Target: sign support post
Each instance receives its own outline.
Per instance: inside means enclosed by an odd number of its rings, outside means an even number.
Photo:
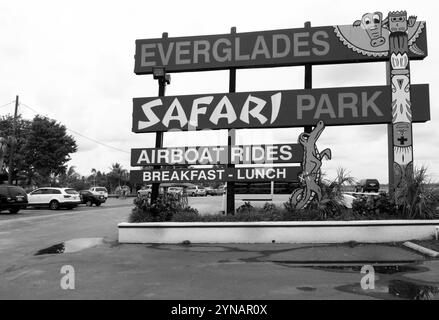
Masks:
[[[312,64],[305,64],[304,84],[304,88],[307,89],[312,89]],[[304,132],[309,134],[310,133],[312,132],[312,126],[305,126],[304,128]],[[311,22],[307,21],[304,25],[306,29],[310,29],[311,27]]]
[[[170,75],[166,73],[165,67],[154,68],[153,78],[158,80],[159,89],[158,92],[158,96],[161,97],[165,96],[166,85],[170,83]],[[160,184],[155,182],[152,186],[151,195],[151,203],[155,203],[159,195],[159,190]],[[156,136],[155,147],[158,148],[163,148],[163,132],[156,132]],[[162,33],[162,38],[166,39],[169,35],[166,33]],[[160,165],[154,166],[154,170],[160,169]]]
[[[226,183],[227,187],[226,192],[227,192],[226,197],[226,215],[233,215],[235,212],[235,201],[234,182],[230,181]],[[233,93],[236,92],[236,68],[230,68],[229,73],[229,93]],[[232,146],[236,144],[236,129],[228,129],[228,147]],[[236,34],[236,27],[231,27],[231,34]],[[235,168],[234,164],[228,164],[227,167],[230,168]]]

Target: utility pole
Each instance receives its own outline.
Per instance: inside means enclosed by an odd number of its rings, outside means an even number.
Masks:
[[[13,166],[13,159],[15,151],[16,137],[16,123],[18,111],[19,100],[19,96],[17,94],[15,102],[15,109],[13,123],[13,129],[12,138],[10,142],[11,144],[9,162],[9,169],[8,184],[12,184]]]

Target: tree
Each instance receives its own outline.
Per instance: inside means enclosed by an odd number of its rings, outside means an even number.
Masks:
[[[71,187],[75,184],[80,180],[81,180],[81,175],[75,171],[76,166],[70,166],[66,172],[61,174],[58,179],[58,184],[62,187]]]
[[[13,180],[15,180],[19,177],[26,177],[29,169],[29,165],[26,161],[25,156],[27,152],[26,145],[27,139],[29,136],[32,121],[24,119],[19,115],[16,121],[16,129],[15,140],[13,137],[13,123],[14,119],[12,115],[7,115],[0,118],[0,136],[5,138],[7,142],[6,154],[4,156],[4,166],[8,174],[11,169],[9,167],[10,151],[13,144],[15,145],[15,151],[12,164],[12,170]]]
[[[114,163],[110,168],[111,171],[109,172],[108,177],[110,181],[110,187],[115,186],[121,186],[121,182],[126,182],[130,179],[129,178],[127,170],[123,168],[121,164],[117,163]]]
[[[74,138],[66,133],[66,127],[49,118],[37,115],[35,116],[29,129],[29,133],[25,145],[26,152],[25,157],[26,162],[32,170],[34,177],[38,184],[47,183],[51,176],[57,176],[66,172],[67,167],[66,164],[70,159],[70,154],[77,151],[77,146]]]
[[[29,185],[34,183],[38,185],[51,183],[57,180],[60,175],[66,173],[67,168],[66,164],[70,159],[70,154],[77,151],[77,146],[73,137],[67,134],[65,126],[49,118],[37,115],[33,120],[27,120],[17,117],[16,136],[13,140],[13,117],[10,115],[0,118],[0,136],[6,137],[8,144],[8,150],[11,150],[11,145],[15,143],[15,152],[13,157],[12,168],[7,167],[8,172],[12,169],[13,181],[22,178],[26,180],[26,184]],[[7,152],[5,158],[5,165],[9,164],[10,153]]]

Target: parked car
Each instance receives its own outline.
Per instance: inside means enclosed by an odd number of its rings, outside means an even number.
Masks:
[[[28,203],[26,191],[20,187],[11,185],[4,184],[0,184],[0,212],[4,210],[9,210],[10,213],[14,214],[18,213],[20,209],[25,209]]]
[[[140,197],[149,197],[151,192],[152,192],[152,185],[147,185],[149,186],[144,187],[137,191],[137,195]]]
[[[210,187],[205,187],[206,193],[208,195],[214,196],[218,195],[222,195],[222,190]]]
[[[377,193],[379,191],[380,185],[377,179],[362,179],[364,180],[360,180],[355,189],[356,192],[375,192]]]
[[[70,209],[75,207],[81,203],[80,195],[76,190],[69,188],[42,187],[31,192],[27,195],[28,199],[28,205],[35,207],[48,207],[52,210],[56,210],[60,208],[66,208]]]
[[[147,185],[146,187],[142,187],[141,189],[137,191],[137,195],[140,197],[150,197],[150,196],[152,192],[152,185]],[[164,192],[164,191],[163,187],[160,187],[159,190],[159,194],[163,194]]]
[[[81,203],[86,204],[86,206],[91,206],[94,204],[97,206],[99,206],[106,201],[104,195],[99,195],[95,194],[89,190],[83,190],[79,192],[81,200]]]
[[[217,190],[218,195],[222,195],[226,194],[226,191],[227,189],[225,185],[220,185]]]
[[[105,199],[108,199],[108,192],[106,188],[104,187],[93,187],[88,190],[97,195],[103,195]]]
[[[182,195],[183,193],[183,188],[181,187],[169,187],[167,192],[170,194]]]
[[[185,191],[188,196],[207,196],[207,193],[205,188],[200,186],[194,186],[196,185],[187,187]]]

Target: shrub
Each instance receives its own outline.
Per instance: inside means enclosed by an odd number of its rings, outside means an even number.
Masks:
[[[434,219],[439,217],[439,190],[433,188],[427,178],[426,172],[426,168],[422,167],[420,169],[416,169],[414,173],[414,179],[402,187],[395,196],[399,199],[400,203],[396,204],[395,198],[391,197],[385,193],[378,196],[368,197],[363,197],[354,201],[353,206],[354,214],[361,216],[366,216],[377,219],[391,218],[408,219]]]
[[[353,201],[352,208],[353,214],[359,218],[377,219],[390,218],[398,218],[398,213],[394,201],[386,194],[381,194],[377,196],[363,196]]]
[[[244,204],[237,208],[236,211],[238,213],[249,213],[253,211],[254,209],[250,202],[244,202]]]
[[[186,207],[179,211],[174,214],[173,215],[171,221],[174,222],[196,222],[200,220],[200,216],[197,210],[193,208],[189,207]]]
[[[424,167],[415,170],[414,175],[414,179],[405,185],[400,192],[396,196],[403,200],[398,206],[398,210],[401,216],[408,219],[434,219],[439,217],[439,190],[433,188],[426,172],[428,170]]]
[[[155,202],[151,204],[148,198],[144,197],[139,197],[134,200],[134,205],[135,205],[129,218],[129,222],[160,222],[171,221],[175,215],[180,213],[182,215],[191,216],[198,215],[198,211],[184,204],[179,197],[160,195]]]

